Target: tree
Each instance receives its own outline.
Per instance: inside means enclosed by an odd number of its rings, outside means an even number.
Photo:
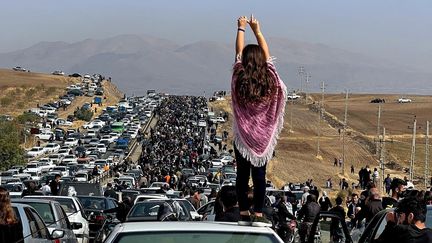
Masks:
[[[90,121],[91,120],[94,113],[89,109],[86,109],[82,107],[75,110],[74,115],[77,119],[86,121]]]
[[[16,165],[20,165],[25,163],[24,150],[20,145],[20,140],[21,132],[19,127],[16,123],[9,121],[0,122],[0,170],[4,170],[8,169],[12,166]]]

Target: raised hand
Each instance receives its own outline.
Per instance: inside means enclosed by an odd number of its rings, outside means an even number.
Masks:
[[[260,33],[260,29],[259,22],[253,15],[254,14],[252,14],[249,20],[249,22],[248,22],[252,30],[255,34]]]
[[[238,25],[238,28],[242,28],[244,30],[246,28],[248,21],[247,17],[246,16],[242,16],[240,17],[239,17],[237,21]]]

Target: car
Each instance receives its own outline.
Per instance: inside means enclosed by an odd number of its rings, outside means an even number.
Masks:
[[[49,143],[46,145],[43,148],[46,153],[55,153],[59,151],[60,149],[60,145],[59,145],[55,143]]]
[[[74,243],[78,241],[72,229],[78,229],[82,227],[82,223],[75,223],[71,224],[65,212],[61,206],[58,202],[53,200],[37,199],[25,198],[27,199],[13,199],[12,202],[16,203],[25,204],[33,207],[42,218],[42,219],[47,226],[48,230],[52,234],[54,230],[59,229],[64,231],[64,235],[59,239],[63,243]]]
[[[71,150],[70,148],[64,148],[64,147],[60,149],[57,153],[58,154],[64,156],[69,155],[69,154]]]
[[[64,143],[65,146],[72,147],[78,146],[78,139],[74,138],[67,138]]]
[[[288,100],[296,100],[302,97],[300,96],[295,93],[290,93],[292,94],[288,94],[287,97]]]
[[[383,98],[375,98],[371,100],[370,103],[385,103],[385,99]]]
[[[72,126],[73,124],[73,123],[64,119],[59,119],[61,118],[57,119],[56,118],[55,123],[58,124],[60,126]]]
[[[108,210],[118,208],[118,203],[115,199],[107,197],[101,196],[77,196],[83,206],[85,212],[87,216],[89,222],[90,234],[90,239],[94,239],[97,243],[99,239],[103,241],[106,237],[108,232],[102,231],[102,234],[99,233],[105,222],[108,217],[115,218],[115,212],[109,213],[105,212]]]
[[[46,152],[45,151],[42,147],[32,147],[31,149],[27,151],[26,156],[29,157],[37,157],[42,155]]]
[[[197,241],[199,239],[205,242],[249,242],[272,243],[283,243],[281,239],[271,228],[263,227],[240,226],[236,223],[222,222],[213,222],[209,223],[195,222],[127,222],[116,226],[106,240],[105,243],[113,243],[111,242],[122,243],[135,241],[144,242],[165,242],[188,243]]]
[[[400,98],[396,101],[399,103],[410,103],[413,101],[411,99],[402,97],[403,98]]]
[[[14,71],[28,72],[30,71],[22,67],[18,66],[17,66],[12,68]]]
[[[66,74],[64,72],[60,70],[57,70],[52,73],[54,75],[64,76]]]
[[[356,242],[361,243],[369,243],[373,242],[377,239],[378,239],[384,230],[387,223],[386,216],[388,212],[391,212],[395,210],[393,209],[387,209],[381,211],[375,215],[367,226],[361,234],[361,235],[360,239],[358,239],[353,236],[353,240]],[[427,228],[432,228],[432,206],[428,204],[427,208],[426,219],[425,223]]]
[[[69,176],[69,171],[67,167],[65,166],[55,166],[52,170],[52,171],[56,171],[60,173],[59,174],[63,177],[64,176]]]
[[[206,121],[204,120],[199,120],[198,122],[198,126],[201,127],[206,127],[207,125]]]
[[[57,153],[55,154],[50,154],[48,157],[53,164],[57,164],[61,163],[64,156],[65,155],[62,155]]]
[[[94,120],[90,122],[83,125],[82,127],[85,129],[90,129],[94,127],[96,125],[100,125],[98,126],[103,127],[105,124],[105,122],[100,120]]]
[[[221,159],[214,159],[211,161],[212,167],[217,167],[219,168],[223,166],[224,165]]]
[[[213,141],[213,143],[218,144],[216,143],[221,143],[223,140],[221,136],[214,136]]]
[[[234,159],[233,157],[229,155],[224,155],[226,156],[223,156],[219,158],[224,165],[229,164],[227,163],[231,163],[235,160]]]
[[[89,243],[89,226],[83,207],[79,201],[76,197],[68,196],[25,196],[24,199],[30,198],[54,200],[60,203],[61,206],[65,212],[68,218],[71,223],[81,223],[83,228],[77,229],[72,229],[77,238],[78,243]]]
[[[209,202],[200,207],[197,211],[202,217],[202,220],[205,221],[215,221],[216,214],[214,209],[215,201],[213,200]]]
[[[12,203],[12,207],[18,220],[22,226],[22,231],[24,238],[24,243],[51,243],[63,237],[65,232],[62,230],[56,229],[50,234],[46,225],[40,216],[34,208],[28,205],[24,204],[16,203]]]
[[[45,131],[41,133],[35,135],[35,138],[41,140],[49,140],[50,138],[54,138],[54,133],[50,131]]]

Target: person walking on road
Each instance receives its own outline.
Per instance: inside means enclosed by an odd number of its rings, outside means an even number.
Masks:
[[[286,99],[286,86],[280,78],[272,61],[267,43],[260,29],[259,21],[252,15],[250,19],[245,16],[240,17],[237,22],[236,55],[236,61],[234,65],[231,86],[232,105],[234,116],[234,148],[237,165],[237,179],[236,183],[240,214],[239,225],[271,226],[271,222],[263,216],[263,210],[265,194],[266,165],[272,157],[277,142],[277,138],[283,127],[283,121]],[[244,36],[248,23],[259,45],[251,44],[244,47]],[[248,197],[249,180],[251,171],[254,188],[253,195],[253,216],[250,215]]]

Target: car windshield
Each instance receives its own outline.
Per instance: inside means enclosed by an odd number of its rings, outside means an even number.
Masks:
[[[25,202],[25,204],[27,204],[31,206],[36,210],[43,220],[47,225],[48,226],[51,224],[55,223],[55,220],[53,212],[51,207],[50,204],[46,203],[32,202]]]
[[[156,219],[158,213],[159,207],[163,202],[157,201],[147,201],[149,202],[139,203],[133,208],[128,217],[156,217],[153,219]]]
[[[72,199],[64,198],[54,198],[55,201],[59,202],[61,206],[64,210],[67,215],[69,215],[77,212],[77,210]]]
[[[118,243],[152,242],[174,242],[179,243],[202,242],[210,243],[217,242],[246,242],[263,243],[267,243],[280,242],[273,235],[267,234],[246,233],[238,232],[196,232],[192,231],[172,232],[162,231],[160,232],[151,232],[123,233],[119,234],[113,242]]]
[[[79,197],[79,199],[81,203],[85,209],[106,209],[105,200],[102,198],[83,197]]]

